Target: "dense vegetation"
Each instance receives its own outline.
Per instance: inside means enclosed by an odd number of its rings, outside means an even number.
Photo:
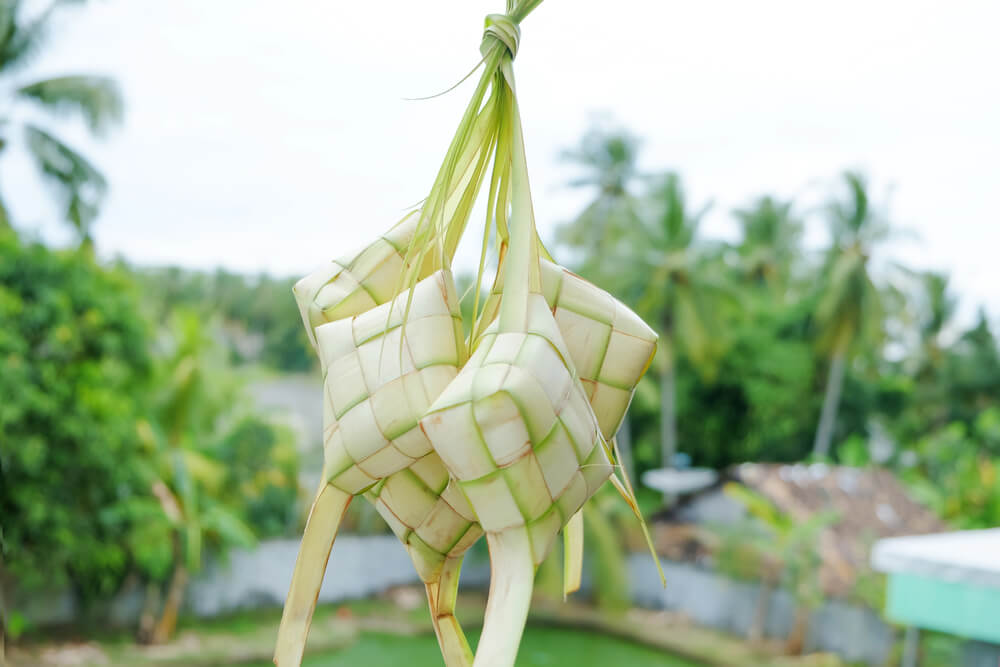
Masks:
[[[219,553],[231,545],[251,545],[258,538],[287,532],[296,526],[297,458],[294,439],[286,429],[256,415],[242,395],[240,382],[200,317],[177,307],[165,320],[145,319],[136,283],[126,271],[101,267],[88,250],[58,251],[18,239],[10,230],[0,232],[0,517],[0,584],[16,581],[20,592],[71,586],[83,604],[115,592],[130,572],[147,582],[148,637],[161,639],[171,632],[181,583],[202,565],[204,551]],[[168,591],[161,614],[161,588]]]
[[[135,269],[135,275],[140,284],[151,318],[166,317],[175,308],[182,307],[205,317],[217,320],[222,326],[220,340],[234,363],[253,362],[284,372],[312,370],[317,360],[310,346],[296,305],[290,294],[295,278],[274,278],[267,275],[246,276],[221,269],[211,272],[186,271],[176,267],[156,269]]]
[[[1000,353],[985,312],[965,330],[955,320],[957,301],[945,275],[915,271],[890,262],[885,242],[894,233],[883,202],[872,196],[863,175],[849,172],[830,184],[827,205],[807,215],[796,203],[764,195],[732,213],[742,234],[735,244],[703,238],[698,227],[709,206],[690,203],[678,174],[638,174],[639,142],[628,132],[598,128],[587,134],[579,148],[566,155],[582,173],[576,183],[596,195],[583,212],[558,230],[558,242],[576,255],[576,269],[635,305],[662,335],[653,378],[641,386],[631,412],[635,459],[640,470],[668,461],[675,446],[696,465],[722,467],[745,460],[797,461],[816,455],[856,465],[872,460],[898,467],[926,500],[959,525],[995,525],[1000,492],[994,473],[1000,405]],[[822,251],[806,251],[801,241],[805,224],[826,224],[831,241]]]

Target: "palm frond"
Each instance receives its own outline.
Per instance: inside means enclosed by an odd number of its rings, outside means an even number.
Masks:
[[[252,528],[235,513],[221,505],[215,504],[207,508],[200,517],[202,526],[206,532],[214,534],[222,538],[224,542],[230,543],[240,547],[251,548],[256,545],[257,540]]]
[[[586,133],[578,147],[561,152],[560,158],[564,161],[576,164],[584,173],[569,184],[574,187],[598,187],[601,197],[620,197],[626,195],[630,185],[637,178],[637,163],[641,140],[626,130],[602,124],[593,128]]]
[[[42,173],[58,190],[63,199],[66,219],[73,224],[83,239],[89,238],[89,227],[97,215],[100,204],[107,190],[107,183],[101,172],[80,154],[46,131],[29,123],[25,128],[28,149]]]
[[[80,113],[92,131],[100,133],[113,123],[121,122],[123,104],[120,92],[116,83],[107,77],[84,75],[70,75],[43,80],[18,88],[17,94],[57,113]]]
[[[6,44],[14,30],[16,16],[17,0],[0,0],[0,52],[2,52],[3,46]]]
[[[0,0],[0,71],[27,65],[40,50],[46,40],[52,14],[60,3],[58,0],[26,22],[18,21],[23,3],[19,0]]]

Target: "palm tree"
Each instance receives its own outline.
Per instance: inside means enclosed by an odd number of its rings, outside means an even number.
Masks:
[[[923,291],[923,307],[919,322],[920,347],[917,374],[918,379],[925,379],[932,375],[943,364],[944,348],[941,341],[942,333],[950,323],[957,310],[958,300],[949,290],[949,277],[945,274],[930,271],[919,275]]]
[[[640,143],[637,137],[622,129],[613,129],[599,125],[588,131],[577,148],[565,151],[561,158],[574,164],[580,169],[581,175],[569,183],[571,187],[590,189],[595,192],[594,198],[574,220],[557,229],[557,241],[580,252],[580,260],[575,267],[580,274],[596,282],[603,283],[607,277],[607,266],[603,259],[609,250],[619,243],[625,230],[635,221],[635,200],[633,189],[639,177],[637,164]]]
[[[963,333],[950,349],[945,367],[945,374],[951,407],[950,420],[963,420],[970,423],[982,411],[996,404],[996,398],[1000,393],[1000,346],[992,330],[986,312],[980,307],[975,325]]]
[[[754,201],[749,208],[734,210],[734,215],[741,226],[742,238],[738,247],[742,272],[754,283],[774,289],[782,289],[787,285],[795,260],[800,254],[800,243],[803,227],[802,221],[793,214],[793,203],[781,201],[770,196],[763,196]]]
[[[109,78],[90,75],[69,75],[37,80],[22,80],[18,77],[45,45],[53,15],[70,0],[53,0],[45,9],[30,16],[22,0],[0,0],[0,90],[9,90],[10,100],[0,112],[0,156],[8,148],[19,145],[28,152],[43,176],[54,187],[64,211],[64,219],[72,225],[83,244],[91,244],[91,227],[107,189],[106,181],[100,171],[82,155],[57,137],[49,127],[33,119],[34,112],[45,111],[51,117],[65,112],[82,118],[93,134],[99,134],[121,119],[122,101],[116,84]],[[0,193],[0,228],[11,228],[10,214]]]
[[[584,136],[578,147],[563,152],[562,159],[573,164],[579,169],[580,175],[568,184],[572,187],[589,189],[595,193],[593,199],[574,220],[560,226],[556,231],[557,242],[578,252],[578,261],[573,263],[574,270],[598,284],[609,285],[618,279],[614,265],[605,261],[608,254],[617,252],[627,229],[635,224],[636,200],[633,190],[640,175],[637,167],[640,144],[639,139],[626,130],[599,124],[590,129]],[[631,430],[627,415],[618,433],[617,438],[626,472],[631,474]]]
[[[723,283],[713,281],[705,270],[705,259],[695,245],[698,227],[710,204],[692,212],[678,174],[668,173],[655,183],[644,199],[645,208],[628,231],[626,252],[614,261],[604,258],[609,267],[618,271],[617,280],[626,299],[638,304],[638,310],[660,333],[657,355],[661,384],[661,441],[663,466],[671,467],[677,448],[676,407],[676,369],[678,353],[682,352],[696,369],[707,376],[711,375],[721,350],[716,308],[728,291]]]
[[[224,365],[219,357],[221,351],[207,334],[195,312],[180,312],[173,321],[174,351],[159,369],[163,391],[154,409],[159,432],[150,434],[152,456],[151,491],[160,507],[159,521],[167,523],[163,530],[170,536],[172,569],[164,603],[158,619],[152,620],[159,600],[159,588],[154,584],[150,588],[140,629],[141,639],[155,643],[164,642],[173,634],[190,574],[200,570],[206,541],[221,546],[254,546],[254,533],[237,511],[220,501],[219,490],[226,473],[223,464],[209,454],[209,445],[220,438],[220,419],[236,398],[234,385],[219,381]]]
[[[827,209],[833,240],[827,263],[824,282],[815,315],[820,329],[819,348],[829,357],[830,364],[821,414],[814,441],[813,455],[824,458],[829,452],[841,394],[846,366],[852,346],[859,337],[867,335],[875,339],[881,335],[883,319],[879,293],[869,274],[869,262],[873,248],[888,237],[889,227],[883,215],[871,207],[865,177],[855,172],[846,172],[843,177],[848,196],[829,202]]]

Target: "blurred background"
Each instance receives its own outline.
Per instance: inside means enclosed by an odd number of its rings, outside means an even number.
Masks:
[[[1000,197],[999,6],[989,2],[843,2],[823,7],[776,0],[755,4],[548,0],[525,21],[516,66],[539,231],[555,258],[633,306],[661,335],[657,355],[618,438],[669,580],[662,589],[637,523],[612,491],[588,508],[585,590],[562,605],[558,551],[539,571],[539,602],[520,654],[524,665],[623,663],[638,665],[997,664],[1000,630],[984,620],[1000,615],[1000,479]],[[128,2],[123,0],[0,0],[0,665],[267,664],[307,505],[322,464],[320,374],[289,289],[297,278],[369,241],[425,196],[470,93],[470,82],[437,98],[477,63],[483,15],[503,8],[487,2],[365,3]],[[440,663],[422,596],[405,553],[367,503],[355,503],[327,574],[307,665]],[[484,547],[468,560],[461,619],[474,629],[489,575]],[[459,275],[474,272],[480,240],[471,232],[456,261]]]

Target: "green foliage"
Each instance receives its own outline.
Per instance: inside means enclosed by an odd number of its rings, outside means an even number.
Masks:
[[[92,76],[63,76],[35,82],[21,87],[17,92],[21,96],[55,112],[77,113],[82,116],[92,131],[98,133],[107,129],[110,124],[120,122],[123,111],[121,96],[114,81],[106,77]]]
[[[603,258],[609,252],[618,252],[623,237],[636,222],[636,198],[633,190],[638,174],[637,162],[639,151],[639,140],[625,130],[602,124],[585,133],[578,147],[564,152],[562,158],[576,167],[579,174],[570,184],[574,187],[596,190],[596,197],[574,221],[559,228],[557,235],[558,242],[576,251],[579,257],[578,270],[584,276],[601,283],[616,277],[613,271],[609,272]]]
[[[822,559],[816,546],[820,532],[839,519],[835,512],[820,512],[803,521],[782,513],[765,497],[740,484],[730,483],[725,486],[725,493],[743,504],[754,521],[751,525],[744,524],[739,532],[722,534],[729,537],[720,551],[721,568],[731,572],[735,569],[745,571],[748,564],[761,564],[762,571],[748,573],[779,583],[794,594],[800,603],[813,607],[822,602],[823,592],[820,587],[818,574]],[[770,574],[766,571],[769,564],[772,569]]]
[[[912,451],[915,455],[915,465],[904,470],[904,479],[915,496],[934,509],[945,519],[961,529],[991,528],[1000,525],[1000,408],[992,407],[980,412],[971,427],[963,422],[955,422],[934,431],[919,440]]]
[[[192,571],[200,566],[206,552],[221,553],[229,546],[250,546],[260,537],[286,534],[295,527],[298,459],[291,432],[255,414],[240,394],[240,382],[197,314],[177,312],[155,331],[142,316],[137,288],[125,270],[101,268],[87,252],[56,252],[0,231],[0,516],[1,578],[16,581],[21,591],[69,585],[85,600],[112,594],[129,571],[138,571],[152,580],[163,581],[181,561]]]
[[[278,426],[255,415],[246,415],[236,423],[212,450],[213,457],[225,467],[226,475],[222,481],[219,495],[234,507],[242,506],[247,522],[260,537],[285,535],[297,525],[296,503],[298,495],[297,491],[298,457],[293,434],[287,428]]]
[[[128,526],[109,515],[107,509],[132,502],[143,493],[138,461],[141,443],[137,429],[150,383],[150,331],[138,313],[136,291],[122,272],[102,269],[87,254],[54,252],[36,244],[21,243],[10,233],[0,232],[0,505],[4,573],[25,586],[72,584],[85,594],[106,594],[115,588],[129,566]]]
[[[232,362],[254,361],[277,370],[294,372],[312,370],[316,357],[308,341],[292,293],[293,279],[278,279],[263,275],[252,278],[220,269],[212,273],[192,271],[171,267],[160,269],[137,269],[136,275],[145,296],[145,303],[151,318],[158,320],[168,317],[176,309],[190,310],[204,318],[221,320],[222,328],[217,332],[224,341]]]
[[[793,203],[780,201],[768,196],[762,196],[746,209],[739,209],[733,212],[741,227],[742,239],[737,248],[740,257],[741,271],[753,286],[767,288],[776,295],[782,295],[800,257],[800,244],[804,224],[793,212]]]
[[[720,468],[743,461],[795,462],[809,457],[825,397],[829,395],[830,418],[822,438],[842,444],[833,460],[849,464],[867,463],[871,423],[881,423],[898,450],[911,449],[921,458],[919,443],[954,421],[971,433],[981,411],[1000,407],[1000,349],[984,313],[970,330],[955,336],[956,300],[944,275],[919,273],[892,264],[882,283],[872,278],[871,261],[892,233],[885,210],[862,175],[851,171],[832,183],[832,194],[821,209],[800,213],[795,202],[762,195],[732,212],[741,236],[730,246],[698,235],[706,208],[692,206],[676,173],[638,175],[638,140],[628,132],[603,125],[588,133],[580,148],[567,154],[584,174],[571,185],[589,188],[595,196],[581,214],[558,229],[556,237],[577,270],[610,290],[645,317],[662,334],[654,373],[641,382],[629,413],[637,472],[662,465],[661,447],[674,429],[679,447],[694,464]],[[819,222],[831,231],[831,244],[814,257],[800,246],[805,226]],[[957,448],[975,453],[980,442],[967,436]],[[676,410],[676,429],[660,425],[671,418],[671,402]],[[987,511],[974,504],[964,506],[971,511]]]
[[[175,313],[160,345],[167,349],[158,361],[155,374],[157,389],[152,402],[152,423],[144,434],[148,456],[144,474],[161,509],[157,528],[152,520],[140,528],[143,533],[153,530],[171,537],[160,548],[171,547],[175,567],[181,555],[188,571],[200,570],[206,549],[220,554],[232,546],[252,547],[258,537],[285,533],[293,523],[297,488],[297,455],[289,433],[252,414],[241,399],[238,378],[228,369],[225,356],[197,313],[180,310]],[[164,551],[151,555],[145,573],[153,579],[163,578]]]

